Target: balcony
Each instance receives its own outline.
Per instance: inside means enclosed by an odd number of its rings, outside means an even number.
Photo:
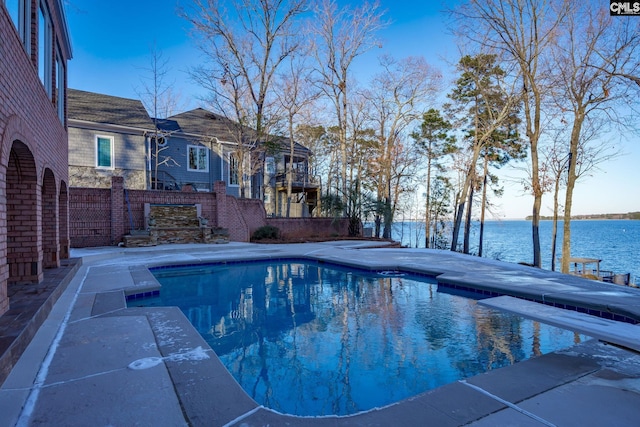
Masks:
[[[309,174],[305,172],[300,172],[294,171],[293,173],[292,188],[294,192],[300,191],[306,189],[318,189],[320,186],[319,179],[314,175]],[[287,175],[286,171],[281,173],[277,173],[275,177],[275,186],[278,190],[282,189],[286,189],[287,185]]]

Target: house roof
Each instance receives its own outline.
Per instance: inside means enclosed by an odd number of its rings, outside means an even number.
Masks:
[[[67,89],[68,107],[68,119],[94,123],[107,124],[149,130],[154,130],[154,119],[150,117],[140,100],[118,97],[73,89]],[[214,137],[221,141],[236,144],[238,139],[234,133],[238,124],[224,117],[201,108],[198,108],[172,116],[166,119],[157,119],[158,128],[171,133],[177,132],[196,136],[205,139]],[[289,149],[289,138],[278,136],[271,136],[272,141],[279,143],[282,150]],[[295,151],[300,152],[310,152],[307,148],[295,142]],[[246,128],[245,135],[254,136],[256,132],[252,129]]]
[[[152,120],[149,116],[141,101],[133,99],[124,98],[73,89],[67,89],[68,114],[68,118],[74,120],[131,127],[147,129],[153,129],[154,125]]]
[[[175,115],[163,120],[158,120],[158,126],[162,129],[168,132],[180,132],[190,134],[197,135],[203,138],[211,137],[215,137],[222,141],[226,142],[237,143],[237,137],[234,133],[238,123],[224,117],[201,108],[196,109]],[[289,145],[289,138],[277,136],[272,136],[272,139],[279,143],[282,149],[288,149]],[[296,151],[309,151],[307,148],[295,142],[295,147]],[[255,136],[255,130],[247,128],[244,135]]]
[[[224,117],[201,108],[196,109],[175,115],[163,120],[159,120],[159,125],[163,130],[173,132],[177,131],[204,137],[217,137],[219,140],[236,143],[236,138],[234,130],[238,124]]]

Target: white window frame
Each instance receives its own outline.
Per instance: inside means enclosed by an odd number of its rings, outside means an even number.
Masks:
[[[228,183],[229,187],[239,187],[241,182],[240,171],[240,159],[235,151],[228,154]],[[236,175],[236,183],[232,183],[232,169],[233,171],[232,163],[233,161],[237,162],[237,167],[235,168],[237,172]]]
[[[52,99],[52,54],[53,46],[52,27],[51,16],[46,3],[42,0],[39,2],[38,15],[38,74],[49,98]]]
[[[198,145],[187,145],[187,170],[191,172],[196,172],[209,173],[209,149],[206,147]],[[190,155],[191,150],[196,150],[196,159],[200,159],[200,152],[203,151],[205,152],[205,160],[204,169],[199,169],[196,164],[196,168],[192,168],[190,160],[191,160],[191,153]]]
[[[58,116],[62,124],[65,125],[66,118],[65,109],[65,93],[66,69],[61,51],[59,46],[57,46],[56,53],[56,103]]]
[[[276,175],[276,161],[274,157],[273,156],[269,156],[265,158],[265,171],[267,176],[272,177]]]
[[[114,141],[114,137],[105,135],[95,135],[95,165],[97,169],[108,170],[115,170],[115,164]],[[99,165],[99,139],[105,139],[110,141],[110,166],[103,166]]]

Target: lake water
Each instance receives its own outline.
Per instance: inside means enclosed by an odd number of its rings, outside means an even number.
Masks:
[[[600,270],[610,270],[616,273],[631,273],[631,281],[640,284],[640,220],[573,220],[571,224],[571,254],[575,257],[585,257],[602,259]],[[531,221],[522,220],[510,220],[498,221],[485,221],[484,257],[510,262],[533,262],[533,253]],[[406,246],[415,247],[424,247],[424,225],[412,222],[394,223],[392,238]],[[552,221],[540,221],[540,240],[543,268],[551,269],[551,243]],[[471,253],[477,253],[479,234],[479,223],[474,221],[471,236]],[[562,231],[562,222],[558,222],[559,230],[557,244],[557,256],[561,257]]]

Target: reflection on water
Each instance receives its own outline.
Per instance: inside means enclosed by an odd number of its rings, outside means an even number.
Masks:
[[[154,273],[163,285],[160,296],[144,305],[176,305],[180,307],[247,393],[259,403],[280,412],[299,415],[345,415],[389,404],[448,383],[558,349],[568,347],[584,338],[571,332],[551,327],[479,306],[475,300],[439,291],[435,282],[419,277],[389,277],[304,262],[257,262],[245,264],[159,270]]]

